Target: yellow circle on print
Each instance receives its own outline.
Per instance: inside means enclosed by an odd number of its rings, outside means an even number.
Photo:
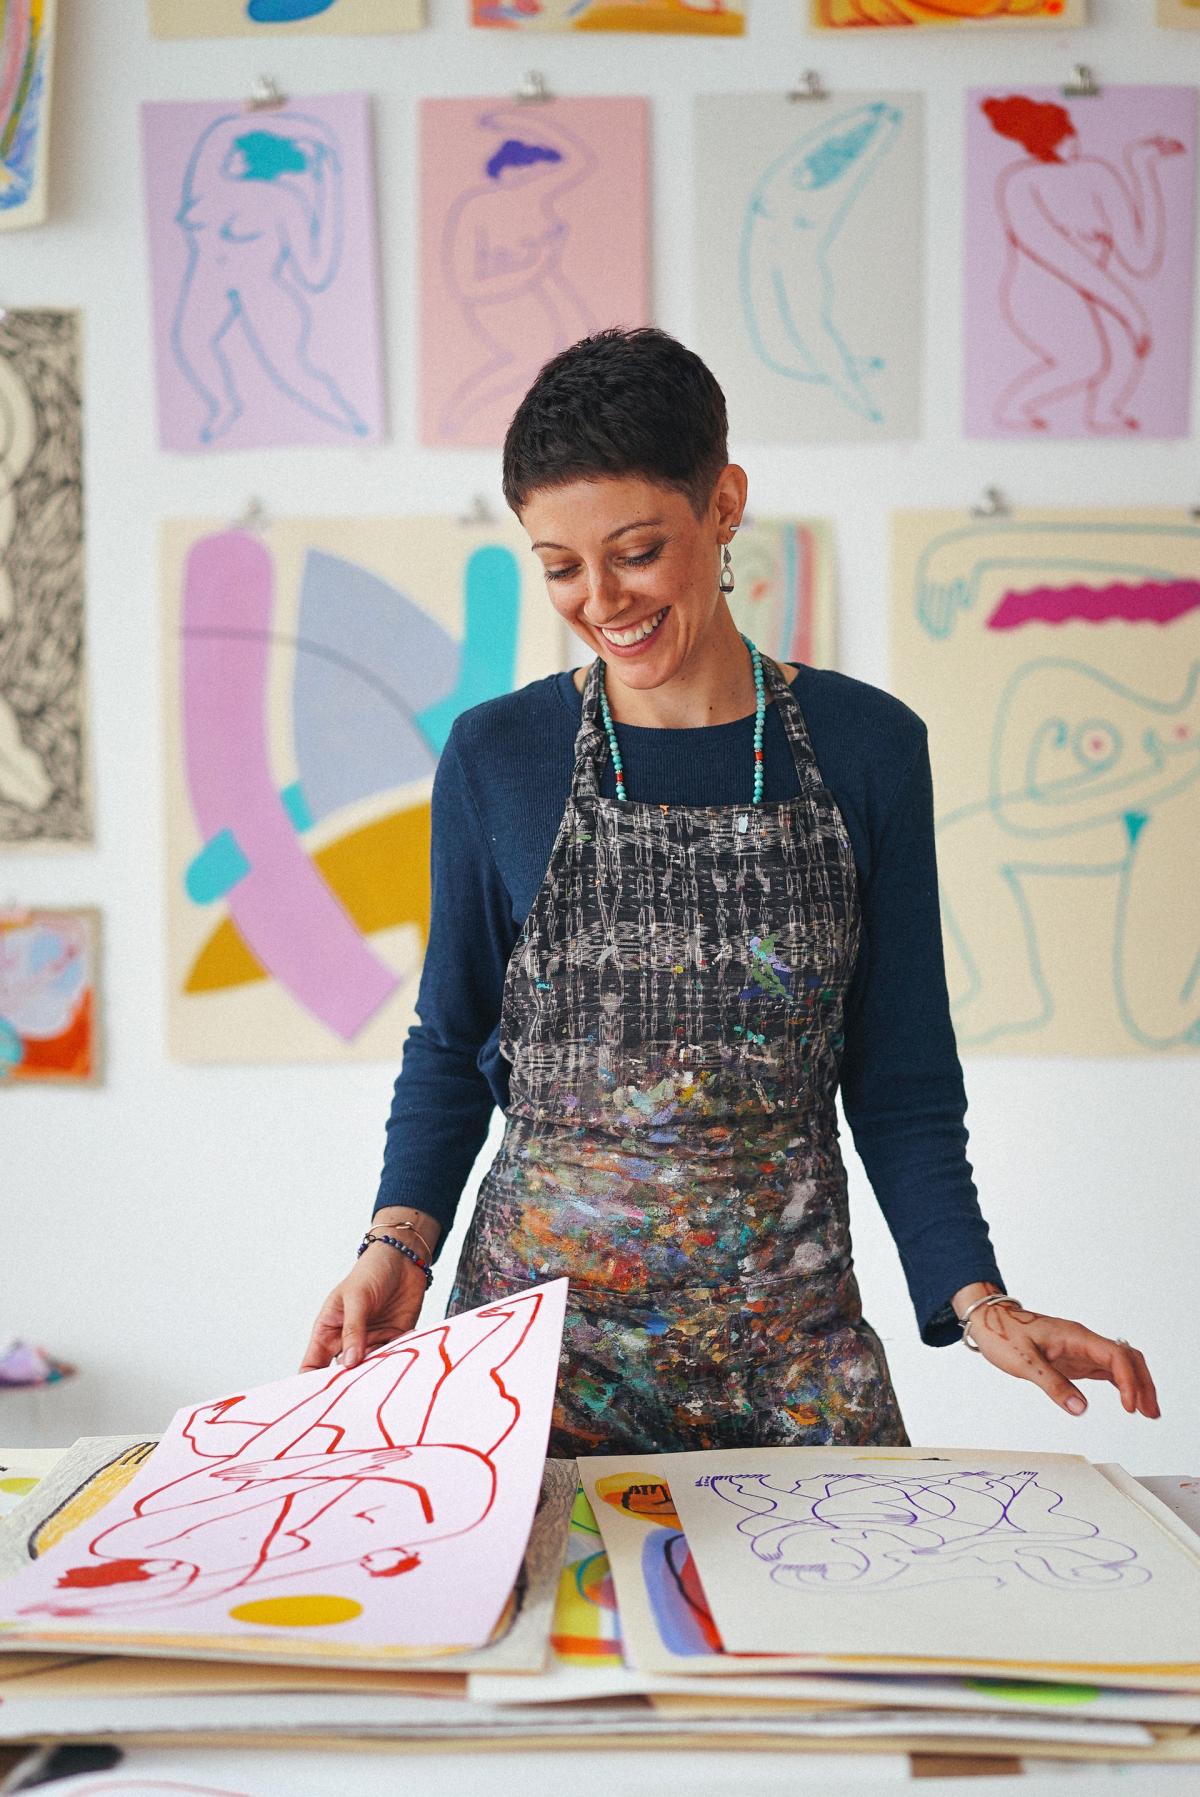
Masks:
[[[229,1613],[233,1620],[273,1628],[328,1626],[350,1621],[362,1614],[363,1606],[353,1599],[329,1594],[311,1594],[274,1597],[250,1601],[234,1607]]]

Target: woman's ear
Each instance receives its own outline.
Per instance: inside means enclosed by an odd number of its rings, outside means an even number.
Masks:
[[[741,525],[746,504],[748,489],[748,478],[744,469],[739,465],[730,463],[721,471],[714,488],[714,499],[716,507],[716,521],[720,540],[724,540]]]

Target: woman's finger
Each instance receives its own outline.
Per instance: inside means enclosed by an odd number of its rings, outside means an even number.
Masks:
[[[353,1367],[362,1360],[366,1347],[369,1318],[369,1310],[366,1295],[357,1290],[350,1290],[343,1296],[343,1308],[341,1362],[344,1367]]]
[[[335,1311],[331,1300],[319,1313],[315,1323],[299,1369],[301,1372],[320,1369],[328,1366],[340,1348],[342,1330],[340,1304]]]
[[[1051,1399],[1073,1415],[1081,1415],[1087,1410],[1087,1402],[1081,1391],[1050,1364],[1037,1349],[1031,1346],[1020,1355],[1019,1375],[1041,1385]]]
[[[1129,1415],[1135,1413],[1138,1407],[1138,1392],[1136,1371],[1132,1353],[1127,1344],[1119,1342],[1109,1345],[1109,1364],[1108,1375],[1118,1390],[1123,1407]]]
[[[1155,1385],[1144,1356],[1138,1349],[1129,1347],[1134,1367],[1137,1396],[1137,1408],[1142,1415],[1152,1419],[1160,1417],[1160,1412]]]

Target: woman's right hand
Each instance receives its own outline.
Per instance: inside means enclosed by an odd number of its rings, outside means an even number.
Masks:
[[[358,1365],[368,1352],[411,1330],[417,1323],[426,1289],[425,1276],[419,1267],[385,1243],[375,1242],[359,1257],[346,1277],[330,1292],[317,1315],[300,1371],[324,1368],[338,1355],[344,1368]],[[434,1220],[414,1211],[423,1239],[435,1248],[440,1231]],[[377,1213],[372,1226],[383,1231],[396,1226],[396,1217]],[[401,1238],[419,1253],[423,1250],[408,1232]]]

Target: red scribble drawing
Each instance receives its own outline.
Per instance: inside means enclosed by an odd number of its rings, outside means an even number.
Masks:
[[[1033,359],[999,396],[992,413],[1002,430],[1048,430],[1051,411],[1082,396],[1085,429],[1098,434],[1135,431],[1142,426],[1131,406],[1155,343],[1151,320],[1139,287],[1145,288],[1162,270],[1167,241],[1167,214],[1158,172],[1161,160],[1185,153],[1185,145],[1173,137],[1155,134],[1124,144],[1119,161],[1084,152],[1070,111],[1060,104],[1016,94],[982,100],[981,109],[998,135],[1018,143],[1027,154],[1004,169],[997,181],[994,200],[1006,235],[1006,261],[999,306],[1007,325]]]
[[[401,1339],[352,1369],[337,1369],[277,1414],[269,1414],[270,1399],[312,1385],[313,1374],[198,1407],[186,1419],[178,1446],[200,1465],[145,1491],[125,1514],[93,1536],[85,1557],[59,1571],[53,1597],[24,1606],[19,1615],[91,1618],[178,1609],[216,1598],[271,1596],[281,1582],[312,1592],[312,1577],[354,1567],[359,1582],[398,1578],[417,1569],[429,1548],[468,1536],[482,1526],[502,1499],[495,1456],[522,1423],[522,1355],[553,1286],[521,1294]],[[558,1340],[553,1338],[550,1366],[556,1365]]]

